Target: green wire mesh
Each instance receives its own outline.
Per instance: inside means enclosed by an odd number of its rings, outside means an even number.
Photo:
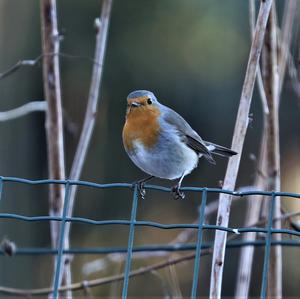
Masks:
[[[288,240],[276,241],[272,240],[272,234],[279,233],[300,236],[300,232],[288,229],[274,229],[272,226],[275,201],[277,196],[283,196],[293,198],[300,198],[300,194],[284,192],[248,191],[239,192],[214,188],[182,187],[183,191],[197,192],[202,194],[201,204],[199,211],[199,220],[197,224],[166,224],[150,221],[142,221],[136,219],[139,198],[137,185],[124,183],[100,184],[85,181],[65,180],[30,180],[14,177],[0,177],[0,200],[2,196],[4,184],[8,182],[18,184],[40,185],[59,184],[65,185],[65,196],[64,200],[63,213],[61,217],[45,216],[25,216],[17,214],[5,213],[0,213],[0,219],[9,219],[32,222],[41,221],[61,221],[58,246],[58,249],[36,248],[21,248],[17,249],[16,254],[32,255],[41,254],[50,254],[57,255],[53,288],[53,298],[58,298],[58,295],[64,254],[103,254],[121,252],[126,252],[127,256],[125,262],[124,276],[122,294],[122,298],[126,299],[127,297],[132,258],[133,252],[144,251],[174,251],[195,250],[195,254],[192,287],[191,292],[191,298],[196,299],[198,286],[200,268],[201,250],[205,248],[209,248],[214,245],[210,243],[204,243],[202,239],[203,230],[220,230],[237,234],[249,232],[257,232],[265,234],[265,240],[247,241],[232,241],[228,242],[227,247],[254,246],[264,246],[265,250],[263,268],[260,298],[266,298],[267,282],[267,276],[269,268],[270,258],[270,250],[272,245],[291,246],[300,246],[300,241]],[[206,202],[208,193],[223,193],[235,196],[262,195],[271,197],[267,224],[265,228],[252,227],[250,228],[235,228],[204,224]],[[128,188],[133,190],[132,207],[130,220],[93,220],[88,218],[76,217],[68,217],[67,214],[70,197],[70,190],[73,185],[104,189]],[[129,232],[127,248],[121,248],[117,247],[109,248],[72,248],[65,251],[63,247],[67,222],[78,223],[84,223],[92,225],[125,225],[129,226]],[[153,227],[159,229],[184,229],[189,228],[197,230],[197,240],[195,244],[158,245],[134,247],[134,242],[135,228],[138,226],[144,226]],[[153,185],[146,185],[145,188],[166,192],[170,192],[169,188]],[[0,253],[4,254],[3,249]]]

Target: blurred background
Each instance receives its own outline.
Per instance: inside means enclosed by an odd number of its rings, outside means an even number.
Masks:
[[[99,183],[132,182],[145,176],[131,163],[123,148],[121,134],[125,117],[126,95],[136,89],[147,89],[153,91],[162,103],[171,107],[180,113],[204,139],[230,147],[250,46],[250,39],[247,1],[233,0],[222,1],[214,0],[114,0],[109,32],[101,94],[96,126],[81,179]],[[61,58],[61,80],[65,127],[65,153],[67,173],[69,173],[79,136],[86,106],[91,75],[93,57],[95,42],[94,19],[100,15],[101,0],[59,0],[58,5],[59,30],[63,37],[61,52],[81,56],[81,58]],[[16,120],[0,123],[0,175],[36,179],[47,178],[47,161],[44,116],[41,111]],[[39,0],[0,0],[0,72],[4,71],[21,59],[33,59],[41,54]],[[299,192],[300,169],[299,164],[300,139],[299,100],[287,76],[284,85],[280,110],[281,155],[282,163],[282,185],[284,191]],[[0,285],[13,287],[32,288],[48,286],[51,282],[52,256],[22,256],[12,257],[0,256]],[[79,188],[74,215],[100,220],[107,219],[129,219],[132,195],[129,190],[95,190],[87,188]],[[193,262],[189,261],[159,271],[159,275],[147,274],[130,280],[129,294],[137,298],[152,297],[163,298],[177,284],[177,293],[184,297],[190,294],[193,269]],[[139,203],[138,218],[166,223],[192,223],[197,217],[197,211],[201,200],[198,194],[189,193],[184,201],[174,201],[169,194],[148,191],[145,201]],[[41,64],[33,67],[24,67],[7,78],[0,80],[0,112],[11,109],[33,100],[44,100]],[[48,215],[47,187],[5,184],[0,205],[0,211],[27,215]],[[262,124],[261,101],[255,90],[251,112],[251,122],[246,139],[237,187],[252,186],[257,163],[253,157],[258,155]],[[79,224],[74,224],[72,228],[71,246],[79,247],[127,246],[128,227],[110,226],[101,227]],[[49,224],[1,220],[0,225],[0,238],[6,237],[14,241],[18,247],[50,247]],[[121,273],[123,262],[112,262],[103,256],[89,255],[75,255],[72,266],[74,282]],[[213,166],[203,160],[195,171],[185,179],[184,185],[218,187],[225,174],[227,159],[217,158],[217,165]],[[299,258],[299,248],[284,248],[284,296],[299,296],[299,280],[300,270],[294,260]],[[162,231],[151,228],[136,228],[135,245],[168,244],[180,231]],[[229,249],[226,255],[223,289],[224,297],[234,295],[236,273],[239,249]],[[206,296],[209,291],[211,256],[203,257],[200,272],[199,295]],[[252,282],[251,295],[258,296],[261,276],[263,248],[258,248]],[[122,283],[93,288],[94,297],[109,298],[120,294]],[[230,225],[242,226],[245,209],[243,200],[233,204]],[[100,258],[107,263],[102,270],[91,274],[82,271],[87,263]],[[134,261],[133,268],[162,260],[163,257]],[[291,54],[298,57],[298,30],[293,39]],[[204,232],[205,241],[213,240],[214,232]],[[171,186],[174,182],[155,180],[158,185]],[[284,1],[277,2],[280,21]],[[215,213],[208,222],[215,224]],[[209,202],[217,198],[210,196]]]

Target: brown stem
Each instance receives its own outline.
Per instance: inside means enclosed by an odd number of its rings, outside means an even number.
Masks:
[[[260,96],[261,101],[264,114],[268,114],[269,112],[266,97],[264,88],[263,83],[261,70],[260,65],[258,65],[256,81],[257,81],[257,85]],[[255,15],[255,0],[249,0],[249,22],[250,28],[251,40],[253,40],[255,29],[255,20],[256,22]]]
[[[267,117],[267,169],[267,186],[268,190],[280,191],[280,161],[279,138],[279,121],[278,117],[279,95],[279,83],[277,53],[277,38],[276,34],[277,30],[275,5],[273,5],[268,23],[266,32],[263,58],[264,78],[264,84],[270,113]],[[282,250],[281,246],[276,246],[271,249],[270,262],[270,268],[268,278],[268,296],[271,298],[282,298]],[[280,217],[281,213],[280,204],[280,198],[276,198],[274,217]],[[273,226],[277,229],[281,229],[281,222],[276,221]],[[281,234],[275,234],[272,239],[281,240]]]
[[[86,112],[82,130],[80,138],[75,155],[70,173],[70,179],[77,180],[79,179],[83,166],[95,124],[97,113],[97,109],[101,82],[104,62],[104,58],[106,47],[106,43],[109,23],[112,5],[112,0],[104,0],[103,3],[101,13],[101,17],[95,21],[97,31],[94,64],[89,94]],[[70,195],[69,215],[73,214],[72,213],[76,192],[76,188],[72,188]]]
[[[251,246],[247,246],[240,249],[240,254],[239,265],[236,283],[235,297],[236,299],[243,298],[248,298],[249,291],[251,279],[252,267],[255,247]],[[261,138],[261,145],[258,163],[258,167],[256,175],[254,184],[257,190],[265,190],[266,186],[266,182],[265,177],[260,174],[265,173],[266,149],[266,134],[267,132],[264,128]],[[259,221],[260,216],[260,212],[263,199],[262,195],[256,196],[247,196],[247,207],[245,219],[245,226],[250,226]],[[242,239],[246,241],[255,241],[257,234],[256,232],[251,232],[243,234]],[[264,118],[266,115],[264,113]]]
[[[48,166],[49,178],[61,180],[65,179],[64,151],[63,128],[61,94],[60,82],[59,59],[59,55],[43,55],[43,80],[45,97],[47,102],[46,125],[47,148],[48,156]],[[56,0],[41,0],[40,8],[42,36],[42,45],[43,53],[50,53],[59,54],[59,37],[57,23]],[[50,185],[49,204],[49,212],[50,216],[61,216],[64,200],[64,186],[59,184]],[[53,221],[51,224],[51,239],[52,247],[56,248],[58,243],[60,223]],[[63,278],[64,282],[67,282],[65,275]]]
[[[290,51],[290,47],[292,36],[294,24],[295,24],[296,14],[298,10],[298,6],[299,4],[297,0],[286,0],[285,3],[283,18],[282,23],[282,30],[280,36],[280,45],[279,49],[280,49],[278,58],[279,76],[279,87],[278,93],[281,94],[281,92],[285,76],[287,62]]]
[[[91,82],[88,100],[84,122],[76,152],[71,169],[69,178],[77,181],[80,177],[91,139],[95,124],[97,113],[97,108],[102,77],[107,37],[112,6],[112,0],[104,0],[102,6],[100,19],[95,19],[96,35],[96,44],[94,58],[94,62]],[[72,186],[70,191],[69,206],[67,213],[68,217],[72,215],[77,188],[77,186]],[[64,248],[67,249],[71,246],[69,241],[71,224],[67,223],[65,231],[65,241]],[[68,273],[70,268],[71,259],[67,259],[63,258],[62,267],[62,271],[66,270]]]
[[[282,29],[279,41],[279,55],[277,61],[279,76],[279,84],[277,84],[278,101],[280,101],[280,96],[284,79],[291,39],[293,26],[294,24],[297,5],[297,1],[293,0],[287,0],[285,3],[282,25]],[[250,281],[254,248],[252,247],[246,247],[241,249],[240,265],[238,274],[236,294],[236,298],[247,297]],[[261,150],[260,161],[260,169],[257,174],[256,179],[256,188],[262,190],[267,189],[268,180],[268,176],[262,176],[258,173],[260,172],[264,174],[268,173],[267,164],[267,149],[266,149],[269,131],[269,127],[272,116],[264,113],[264,128],[262,137],[262,141],[264,149]],[[247,215],[250,219],[246,218],[246,224],[254,222],[258,219],[259,215],[258,210],[261,201],[258,197],[257,200],[251,202],[251,198],[249,201],[249,205],[247,209]],[[256,234],[252,233],[243,235],[244,239],[250,240],[254,240]],[[253,9],[254,5],[253,0],[250,0]],[[267,210],[267,206],[265,204],[263,208]],[[252,13],[252,19],[254,16],[252,11]],[[273,146],[269,145],[267,146],[271,147]],[[264,211],[265,215],[266,211]],[[277,212],[278,214],[278,207]]]
[[[224,181],[224,189],[234,190],[238,173],[241,156],[248,124],[248,118],[251,102],[255,80],[265,32],[267,22],[270,12],[272,4],[272,0],[266,0],[261,2],[256,25],[253,41],[251,46],[249,58],[238,111],[234,132],[232,144],[232,148],[240,154],[233,157],[229,160]],[[225,247],[227,237],[227,233],[222,231],[216,231],[212,264],[210,287],[210,298],[221,298],[222,277],[224,265]],[[217,225],[228,227],[231,202],[231,196],[222,193],[219,198],[219,206],[217,218]]]

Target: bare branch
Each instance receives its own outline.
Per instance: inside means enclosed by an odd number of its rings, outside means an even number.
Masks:
[[[267,117],[267,156],[267,186],[268,190],[280,191],[280,160],[279,137],[279,87],[279,79],[277,53],[277,34],[276,15],[275,4],[273,4],[266,31],[263,60],[264,74],[264,84],[270,113]],[[273,298],[282,298],[282,250],[281,246],[276,246],[271,248],[270,263],[270,268],[268,278],[268,297]],[[276,197],[275,204],[274,216],[278,218],[281,214],[280,205],[280,198]],[[277,221],[273,224],[276,229],[281,229],[281,221]],[[280,241],[282,236],[278,234],[273,236],[274,239]]]
[[[266,114],[270,113],[269,112],[268,106],[264,88],[263,83],[260,65],[258,65],[257,74],[257,78],[256,76],[258,89],[260,95],[261,103],[262,103],[263,111]],[[250,28],[251,38],[253,41],[255,29],[255,0],[249,0],[249,20]]]
[[[24,116],[33,112],[37,112],[41,111],[45,112],[47,109],[47,102],[45,101],[31,101],[19,107],[6,111],[4,111],[0,112],[0,122],[8,121],[14,119]]]
[[[97,112],[99,93],[102,76],[104,61],[104,59],[109,22],[112,4],[112,0],[105,0],[102,7],[100,19],[95,19],[95,24],[97,32],[96,38],[95,59],[94,59],[96,63],[94,65],[90,89],[86,113],[84,121],[83,127],[80,138],[75,155],[70,174],[70,179],[79,179],[83,166],[84,160],[85,160],[88,148],[94,128]],[[74,199],[76,192],[76,188],[72,188],[70,199],[70,203],[69,216],[72,212]]]
[[[232,143],[232,148],[239,153],[239,154],[229,159],[228,165],[225,176],[223,189],[233,190],[235,187],[245,137],[248,125],[248,118],[253,91],[260,56],[267,22],[270,12],[272,4],[272,0],[266,0],[261,2],[254,36],[250,51],[246,74],[242,91],[238,113]],[[212,262],[212,266],[210,288],[210,298],[221,298],[222,278],[224,265],[225,247],[227,237],[227,233],[222,231],[216,231],[215,237],[214,250]],[[219,207],[217,219],[217,225],[228,227],[231,202],[231,196],[222,193],[219,198]]]
[[[241,249],[240,254],[239,265],[236,283],[235,298],[237,299],[244,298],[248,298],[248,295],[250,286],[252,269],[254,253],[254,246],[247,246],[242,248]],[[264,128],[263,133],[261,137],[261,145],[258,164],[258,167],[255,180],[255,185],[257,190],[266,190],[266,181],[265,176],[266,170],[266,137],[267,133],[266,126],[266,118],[267,114],[263,114],[264,116]],[[257,196],[247,196],[247,206],[245,220],[245,226],[251,226],[259,221],[260,217],[260,212],[263,200],[262,194]],[[243,234],[242,239],[246,241],[254,241],[258,233],[252,232],[247,233]]]
[[[79,59],[88,61],[94,64],[98,63],[92,59],[92,58],[84,56],[71,54],[62,52],[58,53],[52,52],[47,52],[49,53],[45,53],[38,55],[35,59],[27,60],[20,60],[16,63],[0,74],[0,80],[5,78],[14,73],[20,69],[25,66],[35,66],[46,56],[52,57],[54,56],[58,56],[63,58],[72,59]]]
[[[258,190],[265,190],[267,186],[266,183],[266,156],[267,152],[266,147],[267,133],[268,135],[267,124],[267,119],[269,112],[269,110],[262,78],[260,67],[257,76],[257,81],[260,93],[261,100],[263,104],[263,132],[261,138],[261,145],[258,162],[258,165],[254,184]],[[240,254],[239,265],[236,283],[235,298],[247,298],[249,293],[254,253],[254,247],[248,246],[241,248]],[[248,226],[258,221],[260,217],[260,212],[263,200],[263,196],[259,195],[254,198],[254,196],[247,197],[247,206],[245,220],[245,225]],[[254,31],[255,13],[255,0],[249,0],[249,12],[251,33]],[[257,233],[253,232],[243,234],[243,240],[254,241],[256,238]]]
[[[298,71],[294,61],[293,62],[293,58],[289,52],[287,66],[288,70],[288,74],[291,80],[291,83],[293,90],[298,98],[298,101],[300,98],[300,85],[298,75]]]
[[[281,92],[285,76],[286,66],[288,59],[290,51],[290,45],[292,37],[293,30],[297,9],[298,5],[297,0],[286,0],[285,3],[283,18],[282,25],[282,30],[280,36],[280,43],[279,47],[280,51],[278,59],[279,75],[279,88],[278,93],[281,94]]]
[[[5,71],[1,73],[0,74],[0,80],[10,75],[20,69],[21,67],[26,66],[33,66],[35,65],[41,60],[42,56],[43,55],[39,55],[36,59],[32,60],[21,60],[19,61],[14,65],[9,68]]]
[[[95,19],[96,35],[96,42],[94,62],[91,82],[87,106],[84,122],[79,141],[71,169],[69,178],[76,180],[80,178],[83,166],[91,139],[95,124],[97,113],[97,109],[104,62],[107,37],[112,6],[112,0],[104,0],[102,6],[100,19]],[[70,217],[72,215],[75,199],[77,188],[77,186],[72,186],[70,191],[69,206],[67,213]],[[66,238],[65,249],[69,249],[69,238],[71,226],[71,223],[67,223],[65,233]],[[67,264],[63,262],[63,267],[70,268],[70,260]]]
[[[48,106],[46,117],[46,129],[49,175],[49,179],[65,179],[64,149],[63,132],[62,106],[61,97],[59,63],[59,55],[43,55],[43,75],[44,91]],[[56,0],[41,0],[40,5],[40,11],[42,31],[42,43],[43,53],[59,53],[59,37],[57,23],[57,19]],[[51,184],[49,198],[49,214],[52,216],[61,216],[64,200],[64,186],[59,184]],[[51,225],[51,237],[52,247],[56,248],[58,243],[60,223],[52,220]],[[59,275],[59,281],[63,280],[65,284],[71,282],[71,274],[70,270],[67,276]],[[70,293],[66,296],[70,299]],[[59,269],[55,269],[60,273]]]
[[[279,75],[278,96],[278,100],[280,100],[280,96],[284,79],[287,62],[287,58],[292,61],[289,49],[291,40],[291,36],[293,27],[297,5],[297,1],[293,0],[289,0],[285,2],[282,26],[282,31],[278,34],[279,42],[279,55],[278,59]],[[240,259],[235,298],[247,298],[250,284],[254,248],[249,246],[241,249]],[[267,158],[266,154],[267,154],[266,144],[268,132],[268,121],[269,115],[264,114],[264,128],[261,142],[262,146],[260,154],[259,164],[260,168],[256,176],[256,185],[258,190],[263,190],[267,189]],[[252,201],[251,198],[247,198],[248,202],[247,213],[245,221],[246,225],[254,222],[259,219],[259,211],[262,200],[261,195],[256,201]],[[243,235],[243,239],[248,240],[255,240],[257,234],[253,233],[248,233]],[[250,6],[254,7],[254,1],[250,0]]]
[[[91,280],[82,282],[74,283],[68,286],[64,286],[59,289],[60,292],[68,290],[81,290],[87,287],[93,287],[111,283],[113,282],[122,281],[124,278],[124,274],[118,274],[120,275],[115,275],[108,277]],[[130,272],[129,276],[132,277],[145,274],[153,271],[161,269],[168,266],[177,264],[186,261],[194,259],[195,255],[194,253],[185,256],[170,260],[144,267],[138,269]],[[34,289],[19,289],[3,287],[0,287],[0,293],[7,294],[13,294],[19,296],[31,296],[46,295],[52,292],[52,288]],[[200,253],[203,255],[210,253],[212,249],[205,249]]]

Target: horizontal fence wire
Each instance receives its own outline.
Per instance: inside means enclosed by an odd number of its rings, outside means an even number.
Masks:
[[[227,241],[226,248],[235,248],[243,246],[256,246],[265,247],[262,277],[261,293],[260,298],[266,298],[267,282],[267,277],[270,260],[270,252],[271,246],[281,245],[282,246],[300,246],[300,241],[296,240],[282,240],[278,241],[272,240],[272,234],[278,233],[296,236],[300,236],[300,232],[290,229],[275,229],[272,227],[275,198],[281,196],[300,199],[300,194],[285,192],[272,192],[256,190],[242,191],[234,191],[217,188],[195,187],[181,187],[183,191],[202,193],[199,212],[199,219],[197,224],[183,223],[166,224],[152,221],[137,220],[137,211],[139,199],[139,193],[137,184],[120,183],[100,184],[92,182],[76,180],[30,180],[22,178],[0,176],[0,200],[4,198],[6,184],[17,184],[38,185],[61,184],[65,185],[65,198],[64,202],[63,213],[61,217],[47,216],[49,215],[30,216],[8,213],[0,213],[0,219],[3,221],[21,221],[30,222],[57,221],[61,222],[59,240],[57,249],[45,248],[16,248],[14,254],[19,255],[56,255],[56,261],[55,274],[53,288],[53,298],[58,298],[58,294],[61,278],[62,264],[64,260],[64,255],[71,254],[100,254],[121,253],[126,254],[124,276],[122,292],[122,298],[126,299],[128,291],[130,273],[133,254],[135,252],[151,252],[195,251],[194,267],[191,294],[191,298],[196,299],[197,293],[200,269],[201,250],[213,247],[213,242],[203,242],[202,238],[204,230],[220,230],[235,234],[240,234],[250,232],[265,233],[265,240],[245,241]],[[265,227],[238,227],[236,228],[205,224],[205,210],[208,193],[213,193],[217,194],[222,193],[240,197],[252,195],[262,195],[270,197],[270,203],[268,219]],[[67,213],[69,201],[70,189],[74,185],[100,189],[131,189],[133,193],[132,202],[131,215],[130,220],[124,219],[101,220],[79,217],[67,217]],[[67,222],[99,226],[116,225],[129,226],[128,244],[126,247],[71,248],[67,250],[64,249],[65,228]],[[192,229],[197,230],[197,238],[195,243],[175,244],[151,244],[140,246],[134,246],[135,227],[150,227],[167,230],[172,229]],[[154,185],[145,185],[145,189],[149,189],[164,192],[171,192],[170,188]],[[4,255],[5,251],[1,249],[0,254]]]
[[[174,252],[195,251],[197,243],[188,243],[186,244],[165,245],[159,244],[155,244],[140,246],[133,247],[132,252]],[[63,249],[63,254],[81,255],[91,254],[89,255],[100,254],[111,254],[118,253],[122,254],[127,252],[127,247],[106,247],[96,248],[92,247],[80,248],[75,248],[75,247],[67,250]],[[13,255],[57,255],[59,250],[50,248],[28,247],[22,248],[16,248]],[[228,241],[226,245],[227,248],[238,248],[244,246],[265,247],[265,240],[257,240],[255,241]],[[278,241],[272,240],[271,242],[271,246],[279,245],[289,247],[300,247],[300,241],[294,240],[282,240]],[[200,249],[207,249],[213,246],[213,242],[203,242]],[[0,250],[0,255],[4,255],[7,253],[3,250]]]

